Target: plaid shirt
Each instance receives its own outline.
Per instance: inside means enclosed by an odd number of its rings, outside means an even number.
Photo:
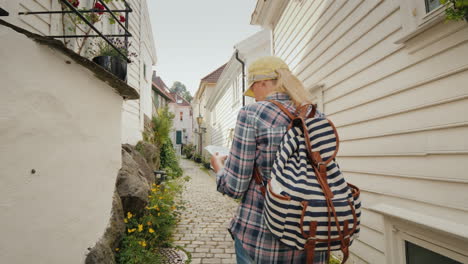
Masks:
[[[262,215],[264,203],[264,199],[259,186],[252,178],[254,165],[258,167],[265,183],[269,179],[276,152],[291,120],[275,105],[266,101],[262,101],[242,107],[238,115],[232,146],[224,168],[217,173],[217,190],[222,193],[234,198],[242,198],[238,211],[232,220],[229,229],[230,233],[242,242],[244,248],[256,263],[306,263],[304,251],[296,250],[281,243],[275,239],[265,225]],[[288,94],[276,93],[267,97],[266,100],[274,100],[279,102],[292,112],[296,110]],[[314,263],[321,264],[326,262],[326,252],[315,252]],[[317,112],[317,115],[323,115]]]

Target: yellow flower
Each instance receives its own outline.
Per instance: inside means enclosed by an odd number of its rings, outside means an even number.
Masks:
[[[160,195],[159,199],[163,199],[162,195],[161,197]]]
[[[115,248],[115,251],[119,251],[119,248]]]
[[[160,216],[160,213],[158,213],[158,216]]]
[[[128,229],[128,233],[131,233],[135,231],[137,229],[134,228],[132,229]]]
[[[152,198],[152,196],[150,195],[147,197]]]
[[[138,230],[140,233],[143,229],[143,225],[139,224],[138,226]]]
[[[145,241],[142,241],[141,245],[144,247],[148,246],[147,245]]]
[[[149,226],[153,224],[151,222],[147,222],[148,227]]]
[[[125,217],[124,222],[127,223],[128,223],[128,221]]]
[[[154,188],[151,189],[152,192],[156,192],[156,189]]]
[[[154,229],[150,228],[149,229],[149,233],[154,233],[155,232]]]
[[[131,214],[133,213],[129,212],[127,214],[128,219],[131,219],[133,215]]]

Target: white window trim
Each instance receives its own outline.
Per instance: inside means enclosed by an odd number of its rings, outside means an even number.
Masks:
[[[385,204],[378,204],[371,207],[370,210],[382,214],[384,218],[385,231],[384,231],[386,251],[386,263],[397,264],[406,264],[406,259],[405,240],[437,253],[448,257],[462,263],[468,263],[468,248],[465,246],[468,242],[467,230],[466,226],[451,222],[447,220],[400,208]]]
[[[313,98],[316,97],[317,97],[317,101],[312,102],[317,104],[317,108],[320,112],[324,113],[324,100],[323,102],[324,85],[322,84],[317,84],[308,89]]]
[[[439,23],[445,19],[445,10],[447,7],[446,5],[442,5],[436,8],[427,14],[426,11],[425,0],[399,0],[400,7],[402,18],[403,35],[395,41],[395,44],[403,44],[409,40],[419,35],[433,26]]]

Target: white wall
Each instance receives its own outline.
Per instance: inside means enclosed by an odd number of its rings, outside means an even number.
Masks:
[[[290,1],[273,32],[275,54],[283,58],[308,88],[318,87],[315,94],[326,114],[336,124],[341,140],[338,160],[347,180],[361,188],[363,204],[361,237],[351,246],[352,258],[351,263],[404,263],[401,241],[415,237],[420,241],[428,241],[432,246],[419,242],[423,246],[456,259],[456,254],[466,254],[461,262],[466,263],[467,247],[460,249],[460,245],[468,245],[468,180],[467,176],[468,144],[468,116],[464,114],[468,112],[468,24],[464,22],[454,22],[444,23],[437,20],[421,25],[426,31],[406,41],[400,41],[409,32],[404,21],[414,19],[410,9],[408,13],[405,4],[420,5],[425,1],[332,1]],[[417,23],[424,22],[419,14]],[[454,252],[446,252],[443,248],[450,248]]]
[[[121,151],[120,136],[122,98],[108,85],[96,78],[94,74],[61,53],[39,44],[5,27],[0,25],[0,56],[3,62],[0,71],[1,86],[0,93],[0,199],[1,218],[0,263],[34,263],[43,264],[83,263],[88,247],[92,247],[102,235],[109,221],[116,176],[121,165]]]
[[[151,82],[152,66],[156,64],[156,55],[147,5],[146,0],[129,0],[128,2],[134,11],[129,14],[129,30],[133,36],[128,38],[131,45],[129,51],[134,52],[139,56],[132,58],[132,63],[128,64],[127,71],[127,83],[138,90],[140,94],[140,100],[126,101],[123,103],[122,114],[123,119],[121,131],[122,135],[122,143],[136,144],[142,137],[144,118],[145,113],[149,118],[152,114],[151,99]],[[39,11],[62,10],[58,0],[30,0],[10,1],[2,0],[2,7],[10,12],[10,16],[1,18],[9,22],[14,24],[34,33],[47,36],[52,35],[63,35],[62,26],[61,15],[42,14],[34,15],[17,15],[18,12],[31,11]],[[117,34],[119,31],[117,25],[108,25],[106,15],[103,15],[102,21],[95,24],[98,29],[102,28],[104,32]],[[123,2],[115,1],[109,4],[109,8],[124,9]],[[81,0],[81,7],[88,6],[89,0]],[[74,45],[74,39],[68,39],[70,48]],[[144,66],[146,64],[146,76],[145,78]],[[121,35],[124,30],[120,30]]]
[[[231,147],[233,132],[235,126],[238,113],[242,106],[243,101],[242,84],[242,64],[236,59],[236,52],[239,52],[239,57],[245,64],[245,74],[247,75],[248,66],[259,57],[266,56],[271,54],[270,43],[270,30],[262,30],[235,45],[235,49],[234,53],[224,69],[208,102],[207,107],[212,113],[211,116],[214,117],[209,124],[211,127],[211,138],[212,144],[222,146],[229,148]],[[254,99],[245,96],[245,105],[254,102]],[[247,80],[245,80],[245,90],[247,90]]]

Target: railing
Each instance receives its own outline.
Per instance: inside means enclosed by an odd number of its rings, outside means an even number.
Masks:
[[[18,13],[19,15],[52,14],[61,14],[74,13],[98,35],[53,35],[48,37],[59,38],[71,38],[94,37],[100,37],[105,40],[108,44],[127,60],[127,62],[131,62],[124,53],[113,44],[107,37],[125,37],[125,48],[128,49],[128,37],[131,37],[132,35],[128,30],[129,13],[133,12],[133,11],[127,2],[123,0],[125,6],[125,10],[112,10],[107,6],[103,0],[96,0],[104,6],[105,10],[98,10],[94,9],[86,10],[79,10],[74,7],[69,1],[65,0],[59,0],[71,10],[53,11],[23,12]],[[99,31],[83,14],[86,13],[109,13],[122,29],[123,28],[126,34],[108,34],[106,35]],[[125,13],[125,25],[115,16],[114,12],[120,12]]]

